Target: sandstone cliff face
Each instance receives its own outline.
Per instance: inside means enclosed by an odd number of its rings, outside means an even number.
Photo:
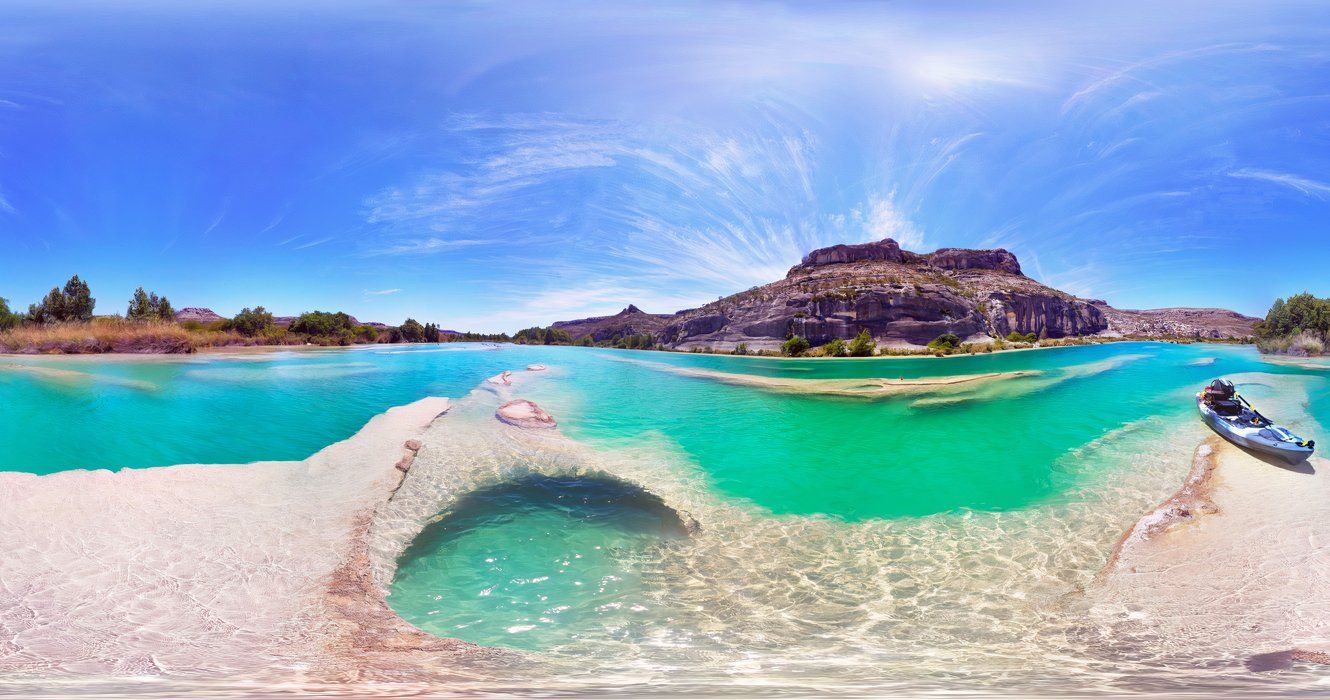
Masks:
[[[621,337],[644,334],[655,336],[675,316],[666,314],[648,314],[631,304],[616,315],[556,322],[551,327],[567,332],[575,340],[589,335],[597,342],[611,341]]]
[[[888,239],[874,243],[836,246],[812,251],[781,280],[678,314],[659,331],[659,341],[680,349],[707,346],[724,350],[742,342],[754,349],[776,347],[793,333],[805,337],[816,346],[835,338],[850,339],[866,328],[881,345],[924,345],[943,333],[954,333],[963,339],[979,341],[1016,332],[1055,338],[1071,335],[1089,335],[1108,329],[1103,311],[1086,302],[1025,277],[1015,256],[1006,250],[942,249],[926,256],[902,250],[894,240]]]

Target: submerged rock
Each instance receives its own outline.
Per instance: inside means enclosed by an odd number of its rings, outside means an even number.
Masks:
[[[529,371],[535,372],[538,371],[544,371],[548,368],[542,364],[530,364],[525,368]]]
[[[493,385],[499,385],[506,386],[511,385],[511,381],[512,371],[503,371],[503,372],[487,379],[486,382]]]
[[[522,428],[555,428],[557,424],[553,417],[533,402],[523,399],[506,402],[495,413],[497,419],[507,424]]]

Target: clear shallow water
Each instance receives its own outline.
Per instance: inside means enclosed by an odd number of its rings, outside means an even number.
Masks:
[[[659,555],[652,552],[688,535],[678,516],[656,497],[620,481],[592,478],[533,476],[465,496],[417,537],[402,557],[390,594],[394,608],[417,627],[440,636],[463,638],[477,643],[540,650],[586,634],[632,635],[633,628],[651,624],[663,614],[644,592],[651,585],[638,564]]]
[[[518,389],[554,413],[564,432],[594,449],[593,467],[644,486],[697,518],[702,528],[679,542],[645,535],[634,509],[602,510],[552,496],[564,487],[501,489],[442,521],[452,523],[415,541],[388,601],[409,620],[439,633],[540,651],[539,673],[511,681],[526,688],[558,683],[649,688],[669,677],[681,683],[770,682],[807,691],[1005,687],[1054,692],[1068,688],[1110,690],[1253,687],[1241,657],[1197,653],[1198,640],[1158,640],[1137,629],[1123,637],[1101,619],[1091,620],[1077,602],[1125,528],[1177,487],[1205,430],[1195,418],[1190,394],[1211,377],[1261,372],[1260,386],[1245,387],[1254,398],[1306,389],[1311,438],[1330,422],[1330,369],[1266,363],[1249,348],[1135,343],[940,360],[786,361],[573,348],[365,349],[253,359],[193,358],[189,363],[127,362],[101,359],[13,360],[109,377],[97,380],[20,371],[0,372],[0,407],[23,405],[28,418],[0,423],[30,471],[50,470],[46,456],[64,465],[118,466],[299,457],[352,432],[374,413],[431,392],[460,398],[486,376],[539,361],[552,368]],[[671,366],[768,376],[822,378],[915,377],[1029,370],[1040,372],[953,396],[902,396],[883,400],[793,395],[673,373]],[[483,450],[471,427],[492,425],[491,407],[444,420],[429,444],[496,473],[539,455]],[[53,441],[30,416],[63,416],[53,405],[86,405],[94,420],[61,423],[78,441]],[[118,442],[120,431],[142,428],[132,408],[149,412],[171,428],[136,441]],[[590,597],[572,583],[600,578],[612,571],[616,584]],[[613,555],[574,564],[568,555],[608,544]],[[573,575],[543,589],[524,583],[563,573]],[[264,402],[266,390],[285,398]]]

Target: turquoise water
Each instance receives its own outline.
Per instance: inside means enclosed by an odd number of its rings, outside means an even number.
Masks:
[[[563,432],[603,455],[634,455],[608,469],[685,503],[702,527],[684,538],[659,500],[617,480],[522,478],[462,497],[418,537],[400,560],[389,604],[425,631],[482,643],[549,652],[610,672],[630,658],[651,668],[767,673],[754,659],[812,677],[854,675],[869,684],[878,668],[946,674],[958,658],[993,657],[993,678],[1004,678],[1004,659],[1066,657],[1091,674],[1105,662],[1083,647],[1070,651],[1047,640],[1075,643],[1096,626],[1047,607],[1086,586],[1126,526],[1176,488],[1204,431],[1195,417],[1191,394],[1211,378],[1257,372],[1274,376],[1241,388],[1257,399],[1295,387],[1307,390],[1308,423],[1330,425],[1330,367],[1269,363],[1248,347],[1121,342],[1109,345],[951,358],[798,361],[574,348],[452,346],[382,347],[159,359],[7,357],[0,359],[0,468],[33,472],[300,458],[353,433],[382,410],[431,394],[462,398],[487,377],[539,361],[552,371],[526,377],[515,391],[553,412]],[[939,391],[877,398],[800,394],[679,373],[681,369],[796,380],[889,379],[1022,372],[1033,374]]]
[[[678,517],[654,497],[626,484],[604,479],[535,477],[469,494],[417,537],[402,557],[392,588],[391,602],[411,623],[433,634],[476,642],[536,650],[586,634],[636,635],[662,617],[661,605],[651,597],[652,582],[639,565],[651,552],[687,535]]]
[[[561,376],[533,386],[530,392],[555,412],[568,435],[595,442],[662,436],[679,446],[712,477],[716,489],[781,514],[822,514],[851,519],[909,516],[961,509],[1004,510],[1026,506],[1066,491],[1082,474],[1057,464],[1058,456],[1126,423],[1149,416],[1187,414],[1192,406],[1178,397],[1220,374],[1253,371],[1308,373],[1314,370],[1264,363],[1249,347],[1125,343],[961,358],[805,361],[569,348],[381,347],[143,361],[94,358],[13,358],[0,365],[20,364],[31,369],[0,368],[0,444],[0,469],[45,473],[73,468],[110,468],[302,458],[351,434],[376,413],[427,395],[463,396],[486,377],[536,361],[558,366]],[[950,400],[905,397],[886,400],[784,394],[669,373],[661,365],[804,379],[885,377],[902,378],[1036,370],[1039,376],[1008,380]],[[1213,356],[1212,365],[1191,364]]]

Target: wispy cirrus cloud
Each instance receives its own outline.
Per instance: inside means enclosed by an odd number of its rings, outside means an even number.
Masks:
[[[403,290],[399,288],[389,288],[391,289],[375,290],[364,290],[364,294],[368,296],[382,296],[400,293]]]
[[[1242,179],[1256,180],[1275,184],[1292,189],[1305,195],[1319,199],[1330,199],[1330,183],[1325,182],[1289,173],[1249,168],[1245,168],[1227,172],[1230,177]]]

